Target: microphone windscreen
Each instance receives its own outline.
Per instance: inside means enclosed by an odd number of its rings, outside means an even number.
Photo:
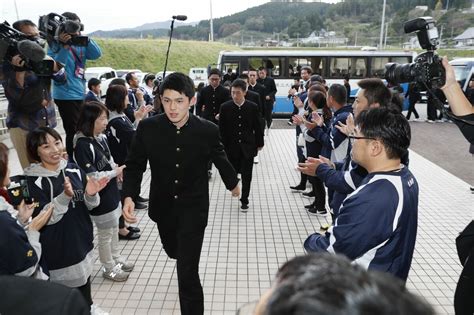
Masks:
[[[37,43],[33,41],[29,40],[23,40],[18,42],[17,47],[20,54],[26,58],[34,62],[38,62],[42,61],[45,57],[45,52],[41,46]]]
[[[187,20],[187,16],[185,15],[176,15],[178,16],[173,16],[172,18],[180,21],[184,21]]]

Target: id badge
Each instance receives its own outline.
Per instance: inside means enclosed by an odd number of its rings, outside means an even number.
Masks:
[[[84,79],[84,68],[78,65],[76,65],[75,71],[75,75],[77,78]]]

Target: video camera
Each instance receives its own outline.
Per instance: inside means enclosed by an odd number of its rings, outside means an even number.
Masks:
[[[66,43],[63,43],[68,45],[83,46],[88,46],[89,38],[86,36],[75,35],[79,32],[84,30],[83,24],[77,21],[71,20],[61,15],[54,13],[50,13],[40,17],[38,25],[40,31],[46,34],[48,41],[54,41],[59,42],[59,36],[62,32],[71,35],[71,39]]]
[[[53,74],[54,64],[54,60],[49,59],[45,59],[46,55],[42,45],[41,38],[32,38],[21,32],[11,27],[9,23],[6,21],[0,24],[0,60],[10,62],[14,56],[19,55],[23,58],[24,64],[21,68],[14,68],[18,71],[31,70],[38,76],[50,76]]]
[[[421,92],[442,87],[445,83],[446,79],[445,70],[442,64],[441,59],[435,52],[439,43],[438,39],[439,37],[435,22],[432,17],[421,17],[409,21],[404,24],[404,30],[406,34],[416,32],[420,46],[427,51],[417,56],[413,63],[407,64],[387,63],[385,66],[386,70],[385,75],[385,79],[389,82],[395,84],[409,82],[415,82]]]

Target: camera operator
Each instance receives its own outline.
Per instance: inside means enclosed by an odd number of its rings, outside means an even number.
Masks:
[[[441,89],[444,93],[450,106],[452,112],[453,120],[457,125],[465,137],[470,143],[470,153],[474,153],[474,108],[464,94],[456,80],[453,67],[449,64],[446,57],[441,61],[446,71],[446,83]],[[454,299],[455,310],[456,314],[474,314],[474,302],[472,298],[472,293],[474,290],[474,248],[471,241],[470,246],[464,243],[464,236],[468,236],[474,234],[474,220],[470,223],[456,240],[458,250],[458,254],[464,267],[458,281]]]
[[[57,62],[54,63],[53,76],[38,76],[33,71],[24,69],[25,62],[22,55],[18,54],[12,57],[11,61],[4,61],[0,67],[0,80],[4,88],[6,97],[8,101],[8,113],[6,123],[9,130],[11,140],[17,152],[22,168],[26,168],[30,163],[26,149],[26,137],[28,132],[42,126],[56,127],[56,121],[55,110],[50,91],[51,89],[51,78],[58,86],[66,81],[65,73],[62,65]],[[13,24],[13,28],[23,33],[33,41],[38,41],[39,37],[39,32],[37,27],[31,20],[19,20]]]
[[[74,36],[80,35],[82,28],[82,24],[80,24],[80,18],[74,13],[66,12],[61,15],[70,20],[75,22],[80,26],[80,30],[74,33],[68,33],[64,30],[59,33],[57,40],[48,42],[50,46],[48,53],[51,57],[65,65],[67,80],[67,84],[63,85],[54,83],[53,94],[54,101],[58,107],[60,115],[63,121],[63,126],[66,132],[66,151],[71,158],[73,154],[73,138],[76,131],[76,126],[83,103],[85,91],[85,85],[86,81],[84,76],[86,61],[98,59],[102,54],[101,50],[95,41],[89,38],[86,46],[82,47],[69,43]]]

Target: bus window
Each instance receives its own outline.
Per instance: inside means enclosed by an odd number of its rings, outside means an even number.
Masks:
[[[324,57],[308,57],[310,58],[302,57],[288,57],[289,65],[289,78],[294,77],[299,78],[300,76],[301,68],[304,66],[309,66],[313,69],[313,74],[317,74],[322,75],[324,74],[325,61]]]
[[[237,63],[227,63],[227,62],[222,65],[222,70],[221,68],[222,75],[225,75],[227,73],[228,69],[232,69],[232,72],[236,74],[237,77],[240,73],[239,74],[240,69],[239,68],[239,64]]]
[[[267,69],[267,72],[269,76],[276,78],[282,77],[283,75],[282,69],[283,69],[284,62],[284,58],[282,57],[252,57],[248,58],[249,68],[257,69],[263,66]]]
[[[347,58],[342,57],[340,58],[331,58],[330,63],[330,78],[343,78],[347,76],[351,78],[362,78],[366,77],[367,70],[366,63],[366,58],[355,58],[357,57]]]
[[[384,78],[385,70],[385,64],[389,63],[389,58],[387,57],[372,57],[371,60],[371,77],[382,78]]]

